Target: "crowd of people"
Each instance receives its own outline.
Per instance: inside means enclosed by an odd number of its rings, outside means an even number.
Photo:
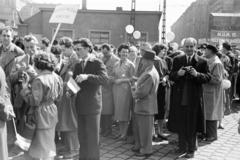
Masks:
[[[146,157],[152,154],[152,141],[169,140],[164,132],[166,127],[170,132],[178,135],[178,149],[174,152],[186,158],[192,158],[198,147],[198,139],[212,142],[218,140],[217,129],[224,129],[221,123],[224,115],[231,113],[233,99],[237,98],[240,92],[240,80],[238,76],[239,67],[237,54],[233,52],[232,45],[225,41],[220,47],[210,44],[199,45],[195,39],[190,37],[185,39],[181,47],[176,43],[171,43],[167,45],[158,43],[154,44],[144,42],[139,45],[124,43],[117,48],[110,44],[93,45],[89,39],[83,38],[73,40],[69,37],[63,37],[55,41],[52,47],[48,38],[43,38],[40,43],[34,35],[27,35],[22,38],[13,38],[13,31],[10,27],[6,27],[1,30],[0,60],[0,160],[8,160],[8,150],[23,148],[18,141],[18,134],[30,141],[30,147],[25,150],[26,159],[52,160],[56,155],[64,159],[71,158],[79,155],[79,160],[100,160],[100,136],[112,138],[118,141],[127,141],[133,144],[132,150],[136,156]],[[64,147],[56,152],[56,143],[61,143]],[[113,126],[117,126],[117,135],[113,134]],[[76,83],[77,87],[72,84]]]

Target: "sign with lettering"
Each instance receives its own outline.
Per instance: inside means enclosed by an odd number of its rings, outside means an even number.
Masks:
[[[225,31],[211,30],[211,38],[226,38],[231,39],[232,37],[232,39],[236,38],[240,38],[240,31]]]
[[[210,38],[212,42],[216,42],[217,43],[223,41],[227,41],[231,43],[238,44],[240,43],[240,31],[229,31],[215,30],[211,30],[211,35],[210,33],[211,37]]]
[[[78,10],[79,9],[79,5],[59,5],[58,7],[57,5],[49,21],[49,23],[62,23],[73,24]]]

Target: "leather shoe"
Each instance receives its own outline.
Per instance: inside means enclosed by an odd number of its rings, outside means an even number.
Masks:
[[[186,153],[186,151],[178,148],[179,149],[175,149],[174,152],[173,150],[174,154],[182,154]]]
[[[144,154],[146,153],[139,153],[141,152],[137,153],[136,152],[135,156],[140,157],[148,157],[152,155],[152,153]]]
[[[218,139],[215,137],[208,137],[210,138],[206,138],[207,143],[208,142],[212,142]]]
[[[163,140],[168,140],[168,138],[167,137],[163,135],[157,134],[157,137]]]
[[[183,157],[188,158],[193,158],[194,156],[194,152],[189,152]]]
[[[219,124],[218,129],[224,129],[224,128],[221,124],[220,126]]]
[[[131,150],[136,153],[139,153],[140,151],[141,150],[133,147],[132,146]]]

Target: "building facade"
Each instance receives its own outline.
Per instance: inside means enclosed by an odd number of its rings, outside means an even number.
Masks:
[[[176,37],[175,41],[180,43],[182,39],[190,36],[195,38],[202,42],[201,40],[205,41],[207,39],[211,39],[213,34],[211,30],[215,29],[214,28],[214,25],[221,26],[223,21],[221,22],[217,20],[222,19],[226,19],[225,22],[227,22],[231,21],[233,15],[235,18],[238,12],[239,14],[240,10],[240,1],[238,0],[197,0],[191,4],[176,22],[172,25],[171,29],[175,33]],[[237,29],[233,30],[228,28],[227,30],[226,28],[219,31],[240,31],[240,30]],[[219,14],[213,14],[216,13],[223,13],[221,17]],[[231,16],[227,16],[230,12]]]
[[[125,26],[129,24],[130,20],[131,12],[129,11],[124,11],[118,8],[119,9],[114,11],[106,10],[92,10],[82,9],[78,11],[75,21],[73,25],[65,24],[62,25],[58,33],[57,38],[64,36],[68,36],[74,39],[82,37],[86,37],[91,39],[93,43],[97,44],[108,43],[115,44],[113,45],[118,46],[119,44],[127,41],[127,34],[125,30]],[[22,36],[30,33],[34,34],[38,37],[46,37],[51,39],[58,24],[50,24],[49,21],[54,9],[52,8],[41,8],[39,12],[24,21],[24,23],[18,26],[18,32],[20,36]],[[157,42],[159,37],[158,28],[159,21],[161,17],[161,12],[153,11],[135,11],[135,30],[141,31],[141,37],[138,41],[144,41]]]
[[[16,0],[0,0],[0,25],[4,26],[6,25],[15,27],[18,22],[18,19],[16,9]]]

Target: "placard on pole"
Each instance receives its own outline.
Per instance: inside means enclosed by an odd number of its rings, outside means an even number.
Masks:
[[[77,14],[78,8],[79,10],[80,5],[73,4],[71,5],[60,5],[56,6],[54,11],[49,21],[49,23],[58,23],[58,25],[54,34],[51,41],[49,49],[52,45],[55,39],[60,28],[62,23],[71,24],[73,24],[76,16]]]

